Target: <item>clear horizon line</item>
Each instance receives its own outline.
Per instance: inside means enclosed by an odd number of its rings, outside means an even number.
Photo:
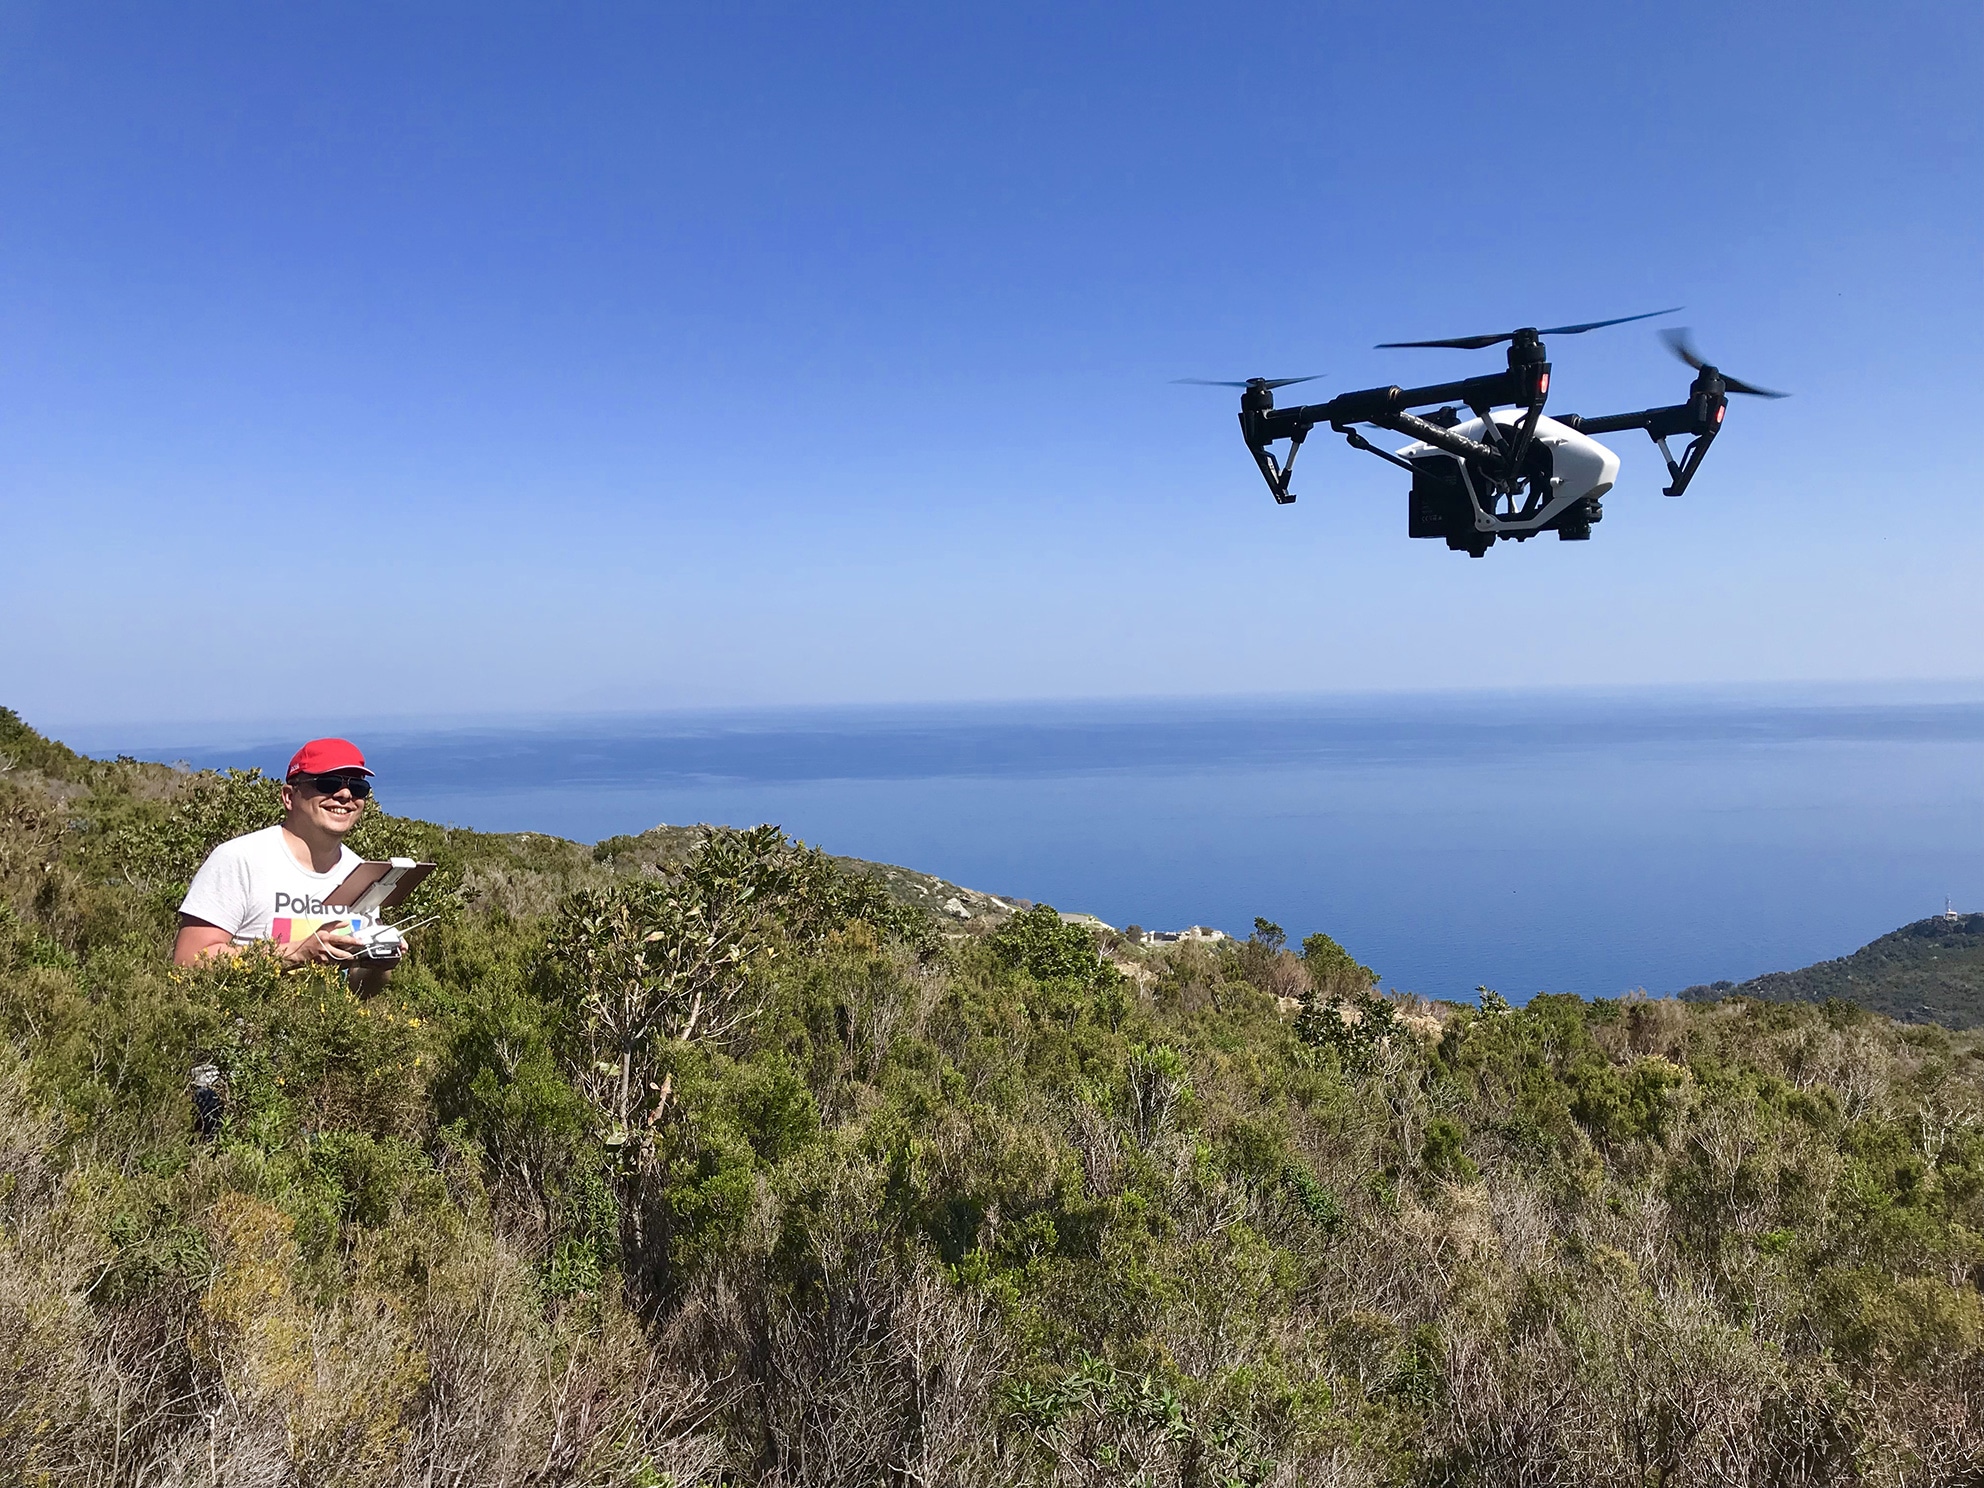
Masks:
[[[1694,699],[1781,705],[1787,703],[1888,705],[1984,702],[1984,676],[1928,679],[1786,680],[1731,682],[1544,683],[1509,686],[1111,694],[804,702],[700,703],[618,708],[550,707],[506,711],[484,710],[326,715],[249,715],[236,719],[188,715],[173,717],[43,720],[22,714],[25,725],[84,752],[114,742],[133,746],[243,744],[316,731],[421,735],[490,732],[537,732],[590,724],[620,727],[643,721],[707,722],[838,717],[899,718],[931,715],[1113,713],[1149,709],[1222,709],[1327,704],[1541,699]]]

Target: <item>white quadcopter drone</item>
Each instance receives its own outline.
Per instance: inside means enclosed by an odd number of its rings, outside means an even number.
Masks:
[[[1671,482],[1663,494],[1677,497],[1686,490],[1723,423],[1728,392],[1778,399],[1786,395],[1739,381],[1702,360],[1681,329],[1664,333],[1672,351],[1697,371],[1685,403],[1635,412],[1593,417],[1542,415],[1552,372],[1541,336],[1573,334],[1673,313],[1669,310],[1610,320],[1452,339],[1382,344],[1380,349],[1434,347],[1478,349],[1509,341],[1506,372],[1409,390],[1396,385],[1350,392],[1322,404],[1275,409],[1272,391],[1313,377],[1225,382],[1179,379],[1193,384],[1240,387],[1242,435],[1278,504],[1296,500],[1288,482],[1301,445],[1316,424],[1327,424],[1352,446],[1399,466],[1412,475],[1407,528],[1412,538],[1445,538],[1448,547],[1480,558],[1499,537],[1522,541],[1551,529],[1563,540],[1586,540],[1602,514],[1600,500],[1617,479],[1619,457],[1591,436],[1642,428],[1664,456]],[[1376,447],[1352,426],[1362,423],[1414,436],[1418,441],[1394,453]],[[1691,441],[1677,460],[1666,441],[1684,433]],[[1290,443],[1279,460],[1271,447],[1283,438]],[[1443,404],[1423,416],[1409,410]]]

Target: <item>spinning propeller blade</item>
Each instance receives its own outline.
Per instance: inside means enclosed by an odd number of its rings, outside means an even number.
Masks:
[[[1377,349],[1428,348],[1480,349],[1515,338],[1521,331],[1513,331],[1505,333],[1398,343],[1379,343]],[[1535,333],[1541,336],[1571,334],[1578,334],[1605,327],[1675,313],[1682,307],[1672,307],[1664,310],[1605,320],[1539,329]]]
[[[1315,374],[1303,377],[1278,379],[1253,378],[1242,381],[1211,380],[1190,378],[1173,379],[1174,385],[1194,385],[1244,388],[1257,387],[1271,390],[1320,378],[1328,374]]]
[[[1738,380],[1705,362],[1689,338],[1689,327],[1663,329],[1661,336],[1675,356],[1697,371],[1709,370],[1721,378],[1726,391],[1774,399],[1788,397],[1788,393],[1757,387]]]
[[[1679,312],[1683,307],[1669,307],[1663,310],[1606,320],[1541,329],[1539,335],[1578,334],[1605,327],[1642,320]]]
[[[1481,349],[1513,338],[1516,332],[1498,334],[1397,343],[1378,343],[1376,349],[1433,348]]]

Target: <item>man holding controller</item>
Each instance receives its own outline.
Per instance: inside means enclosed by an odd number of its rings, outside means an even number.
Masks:
[[[338,916],[324,901],[363,860],[343,840],[360,819],[371,791],[370,772],[359,749],[348,740],[328,738],[309,741],[291,758],[280,793],[284,816],[279,824],[232,839],[215,848],[200,867],[181,906],[173,960],[180,967],[270,941],[285,962],[350,964],[364,947],[361,941],[339,930]],[[350,970],[353,989],[367,994],[379,988],[391,967],[373,961]]]

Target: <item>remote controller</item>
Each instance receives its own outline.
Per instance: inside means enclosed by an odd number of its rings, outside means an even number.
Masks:
[[[349,921],[349,930],[340,925],[336,933],[347,935],[361,943],[361,949],[352,953],[352,961],[372,964],[397,963],[405,953],[406,942],[403,933],[395,926],[355,916]]]

